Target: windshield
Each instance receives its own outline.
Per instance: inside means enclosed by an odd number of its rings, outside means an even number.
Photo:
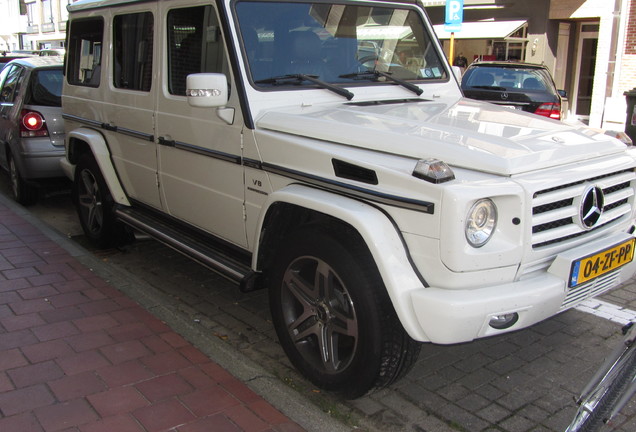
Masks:
[[[235,4],[243,46],[243,54],[247,62],[252,81],[258,86],[267,87],[278,85],[314,85],[310,80],[278,80],[274,78],[302,75],[308,75],[327,83],[351,83],[359,81],[390,82],[386,75],[399,80],[426,80],[447,79],[447,73],[419,14],[415,10],[404,8],[359,6],[349,4],[315,3],[263,2],[241,1]]]

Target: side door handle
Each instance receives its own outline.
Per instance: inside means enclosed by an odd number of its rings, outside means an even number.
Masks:
[[[175,147],[176,143],[175,140],[169,139],[168,139],[165,137],[159,137],[158,140],[158,144],[161,145],[169,147]]]

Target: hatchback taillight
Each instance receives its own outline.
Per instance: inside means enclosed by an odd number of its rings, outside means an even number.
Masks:
[[[25,138],[32,137],[43,137],[50,136],[43,116],[38,111],[22,110],[21,115],[20,129],[21,137]]]
[[[548,117],[553,119],[560,120],[561,116],[560,112],[560,108],[561,108],[559,103],[544,103],[537,108],[534,113],[540,115]]]

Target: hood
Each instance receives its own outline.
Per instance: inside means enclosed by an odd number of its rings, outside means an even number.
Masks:
[[[462,98],[449,100],[440,99],[432,100],[418,99],[378,102],[356,102],[327,107],[314,107],[266,111],[255,123],[259,128],[420,159],[436,158],[452,166],[504,175],[512,175],[556,166],[625,151],[625,145],[617,140],[582,126],[572,126],[540,116],[474,100]]]

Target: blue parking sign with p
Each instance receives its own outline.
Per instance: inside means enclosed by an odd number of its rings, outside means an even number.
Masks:
[[[463,0],[447,0],[446,4],[445,15],[445,30],[449,32],[454,32],[460,30],[463,19]]]

